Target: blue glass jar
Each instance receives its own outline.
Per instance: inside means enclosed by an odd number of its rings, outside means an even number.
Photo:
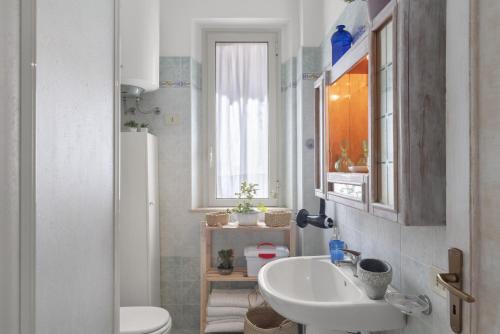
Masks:
[[[332,65],[336,63],[350,48],[352,43],[353,38],[349,32],[345,30],[345,25],[337,25],[337,31],[333,34],[331,38],[332,50]]]

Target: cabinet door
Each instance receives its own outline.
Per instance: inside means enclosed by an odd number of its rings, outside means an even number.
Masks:
[[[150,286],[149,291],[150,305],[156,306],[160,306],[161,302],[160,297],[160,239],[159,216],[159,207],[158,202],[159,198],[158,179],[158,142],[156,137],[148,134],[147,137],[147,178],[148,188],[147,192],[148,220],[147,224],[148,228],[148,237],[149,243],[148,247],[149,259],[149,282]]]
[[[446,6],[446,0],[398,0],[398,30],[398,77],[400,140],[400,172],[399,221],[410,226],[446,225]]]
[[[397,177],[398,173],[397,144],[397,132],[398,128],[397,117],[397,99],[396,62],[397,57],[396,42],[396,29],[395,25],[396,15],[395,5],[387,8],[379,14],[373,24],[371,36],[371,54],[372,58],[371,67],[371,138],[371,174],[370,211],[375,215],[397,221],[398,187]]]
[[[315,103],[314,109],[315,113],[314,115],[315,119],[315,192],[316,197],[325,198],[326,191],[325,154],[325,118],[324,75],[321,75],[315,83],[314,85]]]

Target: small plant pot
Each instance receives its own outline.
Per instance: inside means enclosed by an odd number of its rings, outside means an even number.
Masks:
[[[257,225],[257,224],[259,220],[259,212],[252,212],[250,213],[237,213],[237,217],[239,224],[239,225],[246,226],[252,226]]]
[[[135,127],[126,127],[128,133],[129,132],[136,132],[139,130]]]
[[[392,280],[392,267],[388,262],[377,259],[373,259],[367,258],[368,259],[363,259],[358,263],[357,272],[359,278],[363,284],[366,292],[369,298],[377,300],[379,299],[383,299],[388,286]]]
[[[146,132],[147,134],[148,130],[148,127],[141,127],[139,130],[139,132]]]
[[[230,269],[222,268],[217,268],[217,269],[219,273],[219,274],[224,275],[229,275],[233,272],[234,268],[228,268]]]

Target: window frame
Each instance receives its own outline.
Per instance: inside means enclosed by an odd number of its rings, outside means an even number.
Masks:
[[[206,81],[207,93],[206,97],[207,117],[208,125],[207,130],[208,138],[207,142],[208,162],[207,189],[207,203],[209,207],[229,207],[237,205],[239,199],[227,199],[217,198],[216,185],[217,173],[215,160],[217,156],[216,147],[216,139],[215,78],[216,72],[215,63],[215,47],[217,42],[224,43],[232,42],[237,43],[260,43],[264,42],[268,43],[268,83],[269,117],[268,122],[269,182],[268,186],[269,192],[269,198],[255,198],[254,204],[260,203],[272,207],[278,206],[280,197],[279,190],[279,175],[278,171],[279,143],[279,130],[277,121],[279,108],[278,99],[280,86],[278,81],[279,73],[279,35],[275,32],[258,32],[250,31],[226,32],[216,31],[207,33],[206,38],[206,57],[207,63]]]

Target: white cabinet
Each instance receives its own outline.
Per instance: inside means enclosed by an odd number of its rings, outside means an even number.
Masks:
[[[120,255],[120,272],[121,306],[160,306],[160,243],[158,197],[158,145],[156,136],[146,133],[122,133],[121,140],[120,211]]]
[[[139,87],[147,91],[155,90],[159,88],[159,17],[160,5],[159,0],[120,0],[120,12],[121,84],[130,86]]]

